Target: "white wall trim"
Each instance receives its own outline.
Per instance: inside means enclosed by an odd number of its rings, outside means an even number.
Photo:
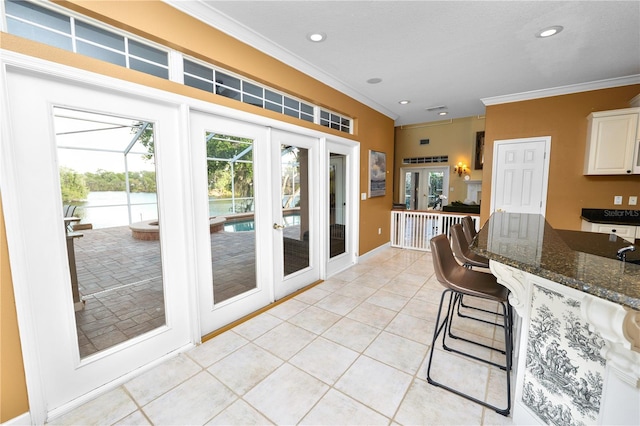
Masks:
[[[640,84],[640,74],[628,76],[570,85],[518,93],[485,98],[480,99],[486,107],[488,106],[523,101],[582,92],[623,86],[636,84]]]
[[[386,249],[391,247],[391,242],[388,242],[358,257],[357,262],[357,263],[361,263],[361,261],[365,261]]]

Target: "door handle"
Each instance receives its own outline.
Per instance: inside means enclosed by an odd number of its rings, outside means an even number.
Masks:
[[[279,225],[275,223],[273,225],[273,229],[277,229],[276,230],[280,229],[284,229],[286,227],[283,225]]]

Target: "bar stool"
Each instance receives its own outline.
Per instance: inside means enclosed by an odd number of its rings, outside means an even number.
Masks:
[[[462,220],[462,224],[465,236],[468,242],[471,243],[473,239],[477,234],[475,223],[472,218],[471,216],[465,216]]]
[[[470,268],[474,266],[485,268],[489,268],[489,259],[472,252],[469,247],[471,241],[466,238],[465,233],[461,224],[455,224],[450,229],[451,238],[453,251],[455,256],[465,267]]]
[[[489,268],[489,259],[486,258],[471,251],[469,247],[469,242],[466,238],[461,224],[457,224],[450,227],[452,249],[455,257],[463,266],[470,269],[473,267]],[[467,318],[478,319],[473,317],[463,314],[460,309],[465,308],[492,314],[496,313],[482,308],[476,307],[465,303],[465,299],[461,295],[457,308],[458,316]]]
[[[469,400],[489,408],[504,416],[509,414],[511,406],[511,388],[510,373],[512,365],[512,312],[507,300],[508,290],[497,282],[496,278],[491,274],[471,270],[460,265],[455,259],[448,238],[442,234],[430,239],[432,255],[436,277],[445,288],[442,294],[436,321],[436,326],[430,350],[430,356],[427,368],[427,380],[430,384],[440,387]],[[506,408],[501,408],[434,380],[431,376],[431,369],[435,345],[442,333],[442,349],[500,368],[506,372],[506,391],[507,401]],[[505,346],[504,350],[450,334],[456,306],[460,302],[461,296],[469,296],[498,302],[502,309],[502,327],[504,331]],[[459,350],[447,345],[446,337],[463,341],[501,353],[506,358],[503,365]],[[443,306],[448,295],[448,303],[442,325],[439,320],[443,314]],[[495,324],[493,322],[479,319],[479,321]]]

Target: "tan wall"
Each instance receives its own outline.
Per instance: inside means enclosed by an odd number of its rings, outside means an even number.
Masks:
[[[497,140],[544,136],[551,136],[551,148],[546,219],[554,227],[560,229],[580,230],[580,216],[582,208],[639,208],[626,205],[629,195],[640,195],[640,175],[626,176],[583,176],[583,170],[586,145],[587,117],[591,112],[625,108],[629,108],[629,101],[640,92],[640,84],[621,87],[491,106],[486,108],[486,126],[484,175],[482,192],[484,200],[481,210],[481,217],[483,222],[488,218],[490,211],[491,179],[493,148],[493,141]],[[621,206],[613,206],[613,195],[623,195],[626,203]]]
[[[22,362],[22,354],[17,321],[11,273],[9,265],[9,258],[2,205],[0,199],[0,423],[3,423],[28,411],[28,404],[24,370]]]
[[[188,54],[301,98],[355,118],[355,132],[353,136],[236,101],[152,76],[44,45],[0,32],[0,47],[5,49],[175,93],[341,136],[359,141],[361,149],[361,192],[367,192],[368,169],[367,171],[369,149],[387,152],[387,169],[391,171],[393,163],[393,120],[326,85],[182,13],[159,1],[127,1],[125,8],[120,1],[73,1],[57,3]],[[5,409],[5,394],[2,395],[2,421],[27,411],[27,400],[24,385],[23,369],[16,341],[17,332],[4,334],[4,327],[16,322],[13,300],[4,297],[5,289],[12,293],[11,280],[2,276],[2,334],[0,344],[4,348],[13,348],[13,356],[2,357],[2,390],[13,388],[16,402],[14,410]],[[391,178],[389,178],[387,196],[360,201],[360,229],[359,254],[364,254],[389,241],[390,210],[392,202]],[[3,261],[7,258],[6,249],[2,249]],[[383,230],[378,236],[378,228]],[[5,370],[13,373],[5,375]]]
[[[482,170],[475,170],[474,156],[475,150],[476,133],[484,130],[485,124],[484,117],[468,117],[458,119],[395,127],[395,154],[394,183],[394,202],[399,202],[401,192],[400,185],[400,168],[440,166],[445,165],[449,166],[450,174],[449,187],[450,185],[449,204],[453,201],[464,201],[467,194],[467,188],[463,178],[453,171],[453,167],[460,162],[467,164],[471,180],[482,180]],[[431,156],[449,155],[449,163],[408,165],[401,164],[404,158]],[[419,145],[420,139],[430,139],[429,145]]]

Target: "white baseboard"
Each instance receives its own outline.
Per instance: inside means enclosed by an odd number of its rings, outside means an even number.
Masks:
[[[358,256],[356,263],[360,263],[360,261],[365,261],[369,258],[386,249],[390,247],[390,242],[388,242],[362,255]]]

